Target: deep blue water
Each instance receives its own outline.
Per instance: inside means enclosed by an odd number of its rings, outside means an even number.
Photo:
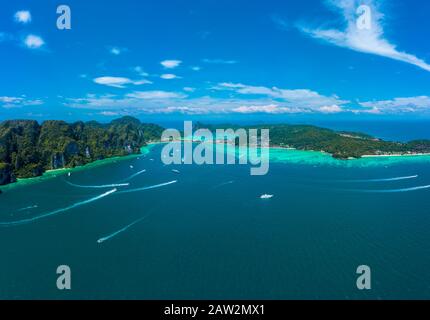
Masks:
[[[365,193],[364,190],[397,190],[430,184],[430,165],[417,163],[373,168],[348,168],[272,163],[268,176],[250,177],[248,166],[178,166],[179,174],[160,163],[160,147],[156,147],[148,156],[114,163],[62,176],[37,184],[10,190],[0,196],[0,222],[22,221],[77,204],[113,189],[77,188],[65,182],[89,186],[117,183],[143,170],[148,170],[129,181],[130,185],[109,196],[27,224],[0,228],[0,298],[43,298],[196,299],[355,299],[430,298],[430,203],[427,199],[430,189],[390,193]],[[56,267],[65,264],[72,269],[72,291],[64,292],[56,289]],[[372,269],[372,290],[363,292],[356,288],[356,267],[367,264]],[[119,193],[175,180],[179,182],[164,187],[128,193]],[[414,176],[419,177],[404,180],[375,182],[371,179]],[[266,193],[273,194],[274,198],[264,201],[259,196]],[[144,217],[146,218],[122,232],[114,234]],[[110,235],[114,236],[101,244],[97,241]],[[18,211],[36,204],[37,208]]]
[[[329,128],[334,130],[345,131],[363,132],[385,140],[406,142],[414,140],[425,139],[430,139],[430,121],[426,120],[411,120],[401,121],[397,120],[393,121],[378,121],[372,120],[374,121],[312,121],[312,124]]]

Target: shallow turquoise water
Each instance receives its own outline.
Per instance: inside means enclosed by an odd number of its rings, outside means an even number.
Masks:
[[[341,160],[333,158],[330,154],[312,151],[289,150],[281,149],[271,149],[270,156],[272,162],[277,162],[295,164],[342,167],[352,168],[365,167],[381,167],[405,164],[409,166],[417,164],[430,164],[430,155],[393,156],[372,157],[349,160]]]
[[[249,176],[249,166],[187,166],[165,167],[160,160],[161,146],[157,146],[147,155],[74,172],[69,178],[65,173],[37,184],[8,189],[0,197],[0,223],[37,219],[26,224],[0,228],[0,298],[62,298],[224,299],[353,299],[430,298],[430,203],[427,199],[430,189],[400,192],[409,188],[430,185],[430,164],[426,159],[390,162],[379,165],[335,165],[320,154],[293,154],[294,161],[286,161],[286,153],[274,152],[268,176]],[[363,264],[370,265],[372,272],[372,291],[361,292],[356,289],[356,267]],[[63,292],[56,289],[56,267],[63,264],[70,265],[72,272],[72,291]],[[87,201],[114,189],[78,188],[65,182],[86,186],[111,185],[125,180],[131,176],[136,176],[116,192],[92,202]],[[176,181],[172,184],[134,192],[122,192]],[[367,181],[396,177],[416,177],[391,181]],[[275,194],[274,198],[265,201],[258,198],[264,193]],[[369,190],[398,190],[393,193],[373,193]],[[71,208],[40,219],[36,218],[62,209]],[[321,159],[315,162],[302,160],[308,156]],[[180,174],[172,172],[173,168],[180,170]]]

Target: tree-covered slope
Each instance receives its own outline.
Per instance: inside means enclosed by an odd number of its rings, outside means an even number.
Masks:
[[[45,170],[83,165],[96,160],[114,156],[121,156],[139,152],[140,148],[145,145],[148,141],[160,139],[163,128],[152,124],[144,124],[132,117],[125,117],[106,124],[100,124],[96,122],[78,122],[71,124],[61,121],[46,121],[39,125],[36,121],[22,120],[7,121],[0,123],[0,185],[12,182],[17,178],[40,176]]]

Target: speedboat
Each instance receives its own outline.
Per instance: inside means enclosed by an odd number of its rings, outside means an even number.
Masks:
[[[270,199],[274,197],[274,195],[266,194],[264,194],[260,196],[260,199]]]

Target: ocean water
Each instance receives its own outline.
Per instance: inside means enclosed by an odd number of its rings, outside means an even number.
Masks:
[[[430,139],[430,128],[428,119],[387,119],[382,121],[373,119],[375,120],[359,120],[346,120],[338,121],[340,120],[324,121],[313,121],[307,122],[315,125],[329,128],[334,130],[343,131],[361,132],[366,133],[384,140],[406,142],[414,140]]]
[[[249,165],[194,165],[164,166],[160,158],[161,145],[155,145],[144,156],[116,159],[85,169],[55,172],[50,177],[3,188],[0,200],[0,299],[17,299],[246,299],[430,299],[430,200],[430,157],[413,157],[366,159],[353,162],[334,160],[325,154],[272,149],[270,171],[266,176],[251,176]],[[358,265],[368,265],[372,272],[372,291],[359,291],[356,286]],[[58,291],[56,270],[59,265],[68,265],[72,272],[72,290]],[[260,200],[261,194],[274,194],[272,199]]]
[[[231,123],[246,126],[251,125],[280,124],[301,124],[313,125],[339,131],[346,131],[366,133],[384,140],[405,142],[415,140],[426,139],[430,139],[430,130],[429,119],[426,118],[420,119],[409,118],[402,116],[391,118],[376,118],[372,117],[368,119],[345,118],[343,119],[336,115],[332,117],[326,117],[282,115],[277,114],[275,115],[261,115],[231,116],[221,115],[217,117],[212,116],[195,116],[190,119],[195,123],[199,121],[204,123],[219,124]],[[158,123],[164,127],[169,128],[183,129],[184,123],[183,117],[169,117],[159,118],[155,119],[142,119],[142,121],[152,121]]]

